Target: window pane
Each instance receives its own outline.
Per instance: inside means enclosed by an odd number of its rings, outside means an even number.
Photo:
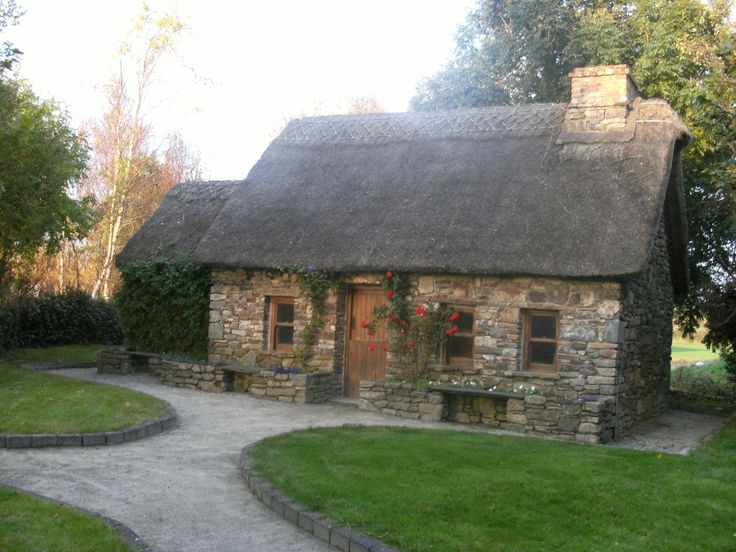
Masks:
[[[294,317],[294,305],[287,303],[278,303],[277,306],[277,314],[276,321],[278,322],[293,323]]]
[[[473,333],[473,313],[457,311],[460,316],[455,322],[455,325],[458,326],[460,332],[465,333]]]
[[[276,329],[276,345],[292,345],[293,343],[294,330],[293,327],[278,326]]]
[[[556,324],[556,317],[552,316],[540,315],[531,314],[531,338],[541,338],[556,339],[557,335]]]
[[[530,345],[530,362],[534,364],[542,364],[553,365],[556,349],[556,343],[536,342],[532,342]]]
[[[449,357],[454,358],[472,358],[473,354],[473,337],[462,337],[454,336],[449,339],[448,347],[449,345]]]

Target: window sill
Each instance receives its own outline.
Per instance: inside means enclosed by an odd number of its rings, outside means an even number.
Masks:
[[[540,372],[534,371],[507,371],[503,373],[504,376],[513,377],[517,377],[534,378],[552,380],[559,380],[560,378],[559,373]]]

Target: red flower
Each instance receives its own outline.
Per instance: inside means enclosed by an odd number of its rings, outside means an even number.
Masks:
[[[449,317],[450,322],[451,321],[454,321],[458,319],[460,316],[461,315],[457,312],[453,312]]]
[[[386,273],[386,277],[388,278],[392,278],[393,276],[393,272],[391,271],[387,271]]]
[[[366,333],[370,336],[376,335],[374,334],[376,333],[372,330],[370,330]]]
[[[398,320],[398,316],[394,314],[392,314],[390,318],[391,318],[391,321],[395,321],[394,322]]]
[[[383,352],[387,352],[389,351],[388,347],[384,345],[382,348]]]
[[[389,298],[393,297],[394,293],[392,290],[388,290],[386,293],[386,296]]]
[[[369,327],[369,323],[364,321],[361,321],[359,324],[361,328],[367,328]]]
[[[407,320],[402,320],[401,323],[401,325],[406,326],[408,324]]]
[[[368,351],[371,352],[375,351],[376,349],[376,344],[370,344],[368,347]]]
[[[414,347],[414,341],[409,341],[407,345],[410,349]]]
[[[452,335],[457,332],[459,331],[459,327],[455,326],[444,331],[448,335]]]
[[[416,307],[416,312],[418,316],[424,316],[428,314],[428,313],[427,309],[423,306],[422,307],[421,305]]]
[[[401,332],[399,333],[404,334],[406,333],[406,330],[405,329],[401,329]]]

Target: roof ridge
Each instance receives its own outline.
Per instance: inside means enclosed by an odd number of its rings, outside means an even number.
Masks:
[[[336,115],[304,118],[291,121],[276,141],[281,142],[301,143],[348,142],[372,140],[395,140],[417,138],[432,138],[540,133],[559,128],[564,118],[566,104],[527,104],[514,106],[498,106],[427,112],[381,113],[350,115]]]

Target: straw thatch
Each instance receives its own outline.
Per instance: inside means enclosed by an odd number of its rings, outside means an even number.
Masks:
[[[680,289],[686,282],[685,223],[679,171],[679,147],[687,141],[687,131],[664,101],[641,101],[632,140],[609,142],[602,136],[588,143],[560,139],[566,105],[546,105],[461,110],[435,113],[374,114],[294,120],[268,148],[242,185],[236,188],[195,249],[195,259],[211,265],[229,267],[315,266],[336,271],[397,270],[419,272],[576,277],[616,277],[638,273],[647,264],[661,217],[666,217],[675,284]]]
[[[167,194],[159,207],[127,244],[117,258],[117,262],[127,262],[155,257],[160,258],[172,258],[181,253],[192,253],[234,189],[241,183],[230,181],[214,182],[188,182],[177,185]]]

